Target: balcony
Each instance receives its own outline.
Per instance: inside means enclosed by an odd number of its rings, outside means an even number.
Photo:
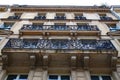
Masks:
[[[110,31],[108,33],[107,31],[107,35],[120,36],[120,26],[116,24],[107,24],[108,27]]]
[[[15,15],[13,16],[9,16],[8,19],[20,19],[20,15]]]
[[[116,27],[109,27],[110,31],[112,32],[116,31],[120,31],[120,28],[115,26]]]
[[[70,26],[64,25],[52,25],[54,26],[50,26],[52,27],[47,29],[50,30],[57,30],[60,31],[58,30],[62,31],[66,30],[70,30],[69,27]]]
[[[106,16],[100,16],[100,20],[105,20],[109,21],[110,20],[114,20],[110,17]]]
[[[86,17],[82,16],[75,16],[75,20],[87,20]]]
[[[53,19],[58,20],[65,20],[66,18],[66,16],[57,16]]]
[[[12,30],[11,32],[10,30],[14,23],[4,23],[0,25],[0,34],[12,34]]]
[[[23,30],[43,30],[43,25],[22,25],[24,26],[20,29]]]
[[[116,51],[115,47],[113,45],[110,41],[111,40],[79,40],[75,39],[77,40],[60,39],[49,39],[51,40],[47,39],[10,39],[4,47],[3,49],[7,49],[7,50],[12,49],[16,50],[19,49],[31,49],[46,50],[78,50],[83,51],[81,50],[86,51],[92,51],[90,50],[97,51]]]
[[[27,25],[23,25],[23,27],[19,30],[20,32],[20,36],[25,35],[48,35],[48,36],[52,35],[55,36],[53,35],[60,36],[70,36],[72,32],[74,35],[74,33],[80,36],[88,36],[86,35],[91,36],[99,36],[100,35],[100,31],[97,27],[96,25],[33,25],[25,24]]]
[[[46,18],[46,16],[42,15],[44,16],[41,15],[36,16],[34,19],[37,20],[45,20]]]

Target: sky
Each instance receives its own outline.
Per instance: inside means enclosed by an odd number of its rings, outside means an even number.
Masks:
[[[5,5],[3,4],[11,5],[15,4],[26,5],[68,5],[81,6],[85,6],[83,5],[87,6],[85,5],[89,6],[96,5],[100,6],[101,4],[114,5],[120,5],[120,0],[0,0],[0,5]]]

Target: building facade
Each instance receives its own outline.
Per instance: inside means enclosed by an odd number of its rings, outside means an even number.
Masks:
[[[120,6],[113,6],[109,7],[103,6],[45,6],[23,5],[15,5],[11,6],[7,5],[0,5],[0,80],[120,80],[120,23]]]

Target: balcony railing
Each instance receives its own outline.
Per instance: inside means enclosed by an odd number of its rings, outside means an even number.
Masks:
[[[37,16],[33,19],[38,20],[45,20],[46,18],[46,16]]]
[[[8,19],[20,19],[20,16],[19,15],[15,15],[13,16],[9,16]]]
[[[65,20],[67,18],[64,16],[57,16],[53,19],[60,20]]]
[[[35,25],[25,24],[27,25],[22,25],[24,26],[20,29],[23,30],[58,30],[56,31],[60,30],[61,31],[67,30],[71,31],[69,30],[76,31],[99,31],[99,30],[96,25]]]
[[[10,30],[13,24],[7,24],[5,23],[0,25],[0,30]]]
[[[101,16],[100,19],[103,20],[114,20],[110,17],[106,16]]]
[[[22,25],[24,26],[20,29],[23,30],[43,30],[43,25]]]
[[[30,49],[40,49],[57,50],[55,49],[64,50],[64,49],[67,50],[71,49],[80,50],[116,50],[112,43],[111,44],[110,40],[79,40],[75,39],[77,40],[60,39],[49,39],[51,40],[47,39],[10,39],[7,43],[4,48],[15,48]]]
[[[87,20],[86,17],[82,16],[75,16],[75,19],[78,20]]]
[[[96,25],[78,25],[77,30],[84,31],[99,31],[99,30]]]

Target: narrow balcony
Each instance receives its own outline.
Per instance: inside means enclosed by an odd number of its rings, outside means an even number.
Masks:
[[[103,20],[114,20],[110,17],[106,16],[101,16],[100,19]]]
[[[109,32],[106,33],[109,35],[120,36],[120,26],[116,24],[107,24],[108,28],[109,28]]]
[[[14,13],[14,15],[8,17],[7,19],[11,19],[13,20],[16,19],[14,20],[20,19],[20,18],[22,14],[23,13]]]
[[[1,24],[0,25],[0,34],[11,34],[14,33],[10,30],[14,23],[3,23]]]
[[[86,17],[82,16],[75,16],[75,20],[87,20]]]
[[[35,16],[35,18],[33,19],[38,20],[45,20],[46,18],[46,16],[42,15],[44,16],[40,15],[39,16]]]
[[[60,39],[9,39],[9,40],[5,46],[4,45],[3,52],[6,52],[12,50],[10,51],[14,50],[12,51],[22,50],[20,51],[25,50],[25,51],[29,50],[27,51],[32,50],[68,50],[66,51],[71,50],[86,51],[90,52],[91,50],[92,52],[93,53],[98,51],[102,51],[100,52],[104,51],[110,53],[114,52],[115,51],[116,51],[115,47],[113,45],[110,40],[81,40],[75,39],[77,40]]]
[[[99,36],[101,32],[100,31],[97,27],[96,25],[33,25],[35,24],[31,25],[28,24],[24,25],[23,26],[19,31],[20,31],[20,36],[27,35],[44,35],[51,36],[49,35],[56,36],[71,36],[71,32],[72,34],[76,34],[76,36]]]

